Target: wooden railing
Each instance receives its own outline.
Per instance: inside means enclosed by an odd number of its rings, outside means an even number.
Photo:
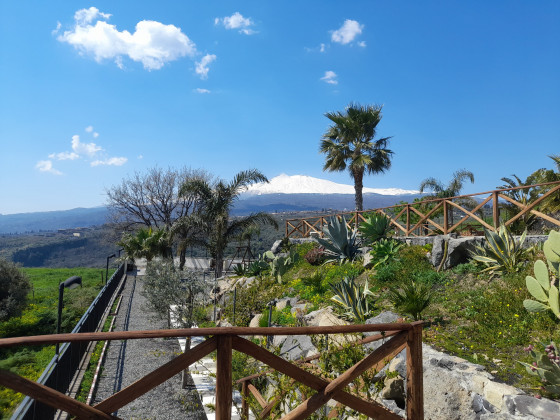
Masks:
[[[0,339],[0,347],[109,340],[204,336],[208,339],[92,407],[69,397],[64,394],[5,370],[0,370],[0,385],[13,389],[52,407],[65,411],[80,418],[116,419],[113,413],[185,369],[213,351],[217,351],[217,363],[215,405],[217,420],[231,419],[232,399],[232,350],[242,352],[267,365],[271,368],[316,391],[311,397],[305,399],[282,419],[305,419],[332,399],[341,404],[373,418],[396,420],[402,418],[376,402],[367,400],[346,391],[346,387],[363,373],[372,369],[378,371],[406,347],[407,386],[406,401],[406,419],[423,420],[422,322],[413,323],[378,324],[317,327],[255,328],[239,327],[86,333],[49,335]],[[332,381],[315,375],[242,337],[256,335],[299,335],[364,333],[365,332],[381,332],[363,341],[364,342],[387,339],[381,346]],[[244,398],[243,407],[244,415],[248,415],[246,399],[251,388],[250,379],[245,378],[242,391]]]
[[[399,234],[406,236],[424,236],[434,234],[446,234],[454,232],[460,232],[467,235],[482,235],[484,228],[494,231],[502,224],[508,226],[522,218],[530,215],[556,226],[560,226],[558,215],[546,214],[538,209],[547,199],[560,197],[560,181],[547,183],[530,185],[506,189],[502,189],[446,198],[428,199],[422,201],[368,210],[338,213],[334,215],[324,215],[300,219],[292,219],[286,220],[285,236],[293,238],[305,238],[314,235],[322,236],[330,217],[344,218],[349,229],[356,229],[368,213],[380,213],[390,218],[390,223]],[[512,198],[516,191],[532,189],[546,187],[546,191],[530,202],[521,202]],[[504,217],[504,210],[506,204],[517,211],[508,210],[509,215]],[[453,218],[457,214],[458,220]]]

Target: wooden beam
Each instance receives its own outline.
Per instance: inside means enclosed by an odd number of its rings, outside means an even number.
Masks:
[[[0,339],[0,348],[22,345],[52,344],[66,342],[80,342],[110,340],[143,339],[149,338],[182,337],[191,337],[227,335],[256,336],[254,335],[301,335],[334,334],[410,330],[411,324],[405,323],[384,323],[382,324],[356,324],[348,325],[308,327],[222,327],[200,328],[159,330],[124,331],[81,333],[57,334],[22,337],[16,337]]]
[[[104,412],[109,413],[116,411],[185,369],[192,364],[216,349],[217,337],[212,337],[160,367],[127,387],[109,397],[96,405],[95,408]]]
[[[247,387],[250,392],[254,396],[261,407],[264,408],[267,406],[267,402],[254,385],[250,384]]]
[[[322,379],[273,354],[266,350],[247,340],[240,337],[233,337],[233,349],[243,352],[268,365],[280,372],[317,391],[325,388],[330,383]],[[333,399],[349,407],[373,418],[383,418],[387,420],[403,420],[399,416],[393,413],[381,405],[375,402],[369,402],[346,392],[341,389],[333,394]]]
[[[441,230],[442,231],[443,231],[443,227],[428,218],[442,206],[442,201],[440,201],[434,208],[425,215],[415,208],[411,206],[410,209],[415,213],[422,217],[421,218],[417,223],[417,224],[412,227],[411,230],[412,231],[416,229],[423,223],[426,221],[429,223],[433,224],[436,228]]]
[[[242,382],[242,392],[241,390],[242,398],[242,402],[241,415],[242,419],[248,419],[249,417],[248,394],[249,390],[248,386],[251,382],[248,380],[246,380]]]
[[[29,396],[37,401],[68,413],[81,419],[118,419],[118,417],[113,416],[95,408],[73,399],[53,389],[20,376],[9,371],[0,369],[0,385]]]
[[[492,199],[492,196],[489,196],[471,211],[468,210],[453,202],[450,202],[451,205],[457,208],[466,213],[466,215],[459,222],[452,226],[449,230],[451,232],[456,229],[456,228],[470,217],[471,217],[479,222],[489,230],[494,230],[494,228],[488,224],[482,219],[476,215],[474,213],[481,208]]]
[[[224,336],[217,336],[217,356],[216,379],[215,413],[216,419],[225,420],[231,420],[232,402],[232,335],[226,335]]]
[[[504,223],[507,226],[514,222],[539,204],[545,199],[549,196],[556,192],[560,190],[560,185],[558,185],[550,190],[528,205],[519,213]]]
[[[408,332],[407,343],[407,356],[406,360],[407,372],[407,390],[406,403],[407,419],[414,420],[424,420],[424,414],[423,381],[422,342],[422,324],[416,324],[412,330]]]
[[[330,400],[336,392],[342,390],[354,380],[374,365],[378,363],[405,344],[409,334],[403,332],[392,338],[384,344],[332,381],[325,387],[309,398],[285,416],[284,415],[283,420],[301,420],[305,419]]]

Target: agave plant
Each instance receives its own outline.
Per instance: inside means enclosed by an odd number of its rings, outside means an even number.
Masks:
[[[404,243],[395,240],[389,239],[380,239],[380,240],[372,244],[372,249],[370,253],[372,257],[373,266],[376,267],[387,262],[394,261],[398,259],[397,255],[399,250],[404,246]]]
[[[252,277],[257,276],[264,272],[264,271],[268,270],[269,266],[267,262],[261,259],[254,261],[248,265],[245,271],[247,275]]]
[[[389,288],[388,297],[394,307],[398,311],[412,316],[415,320],[419,320],[423,311],[429,306],[432,296],[432,290],[430,286],[426,284],[418,282],[411,281]]]
[[[333,216],[328,219],[327,227],[324,230],[325,238],[314,238],[325,250],[325,255],[333,257],[326,262],[338,261],[341,264],[348,261],[353,261],[358,257],[360,252],[356,240],[357,231],[349,232],[344,217],[340,221],[337,217]]]
[[[360,225],[358,229],[361,234],[363,239],[366,244],[372,244],[381,239],[386,238],[390,230],[390,218],[382,214],[378,213],[369,213],[366,218]]]
[[[497,232],[484,229],[486,240],[485,246],[475,246],[475,250],[471,254],[472,259],[485,265],[486,267],[482,272],[503,273],[511,273],[519,271],[522,268],[529,250],[522,248],[526,238],[527,231],[526,230],[517,241],[506,226],[503,225],[499,227]]]
[[[245,265],[241,263],[238,263],[233,266],[233,270],[236,276],[244,276],[246,273],[246,267]]]
[[[370,297],[375,295],[369,290],[367,280],[361,293],[353,278],[344,277],[338,284],[329,284],[334,294],[334,296],[330,299],[347,311],[343,314],[348,318],[361,323],[364,323],[370,314],[373,308],[370,309]]]

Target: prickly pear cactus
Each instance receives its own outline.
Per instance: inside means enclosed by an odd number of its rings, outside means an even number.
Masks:
[[[560,319],[560,313],[559,292],[556,281],[560,274],[559,270],[560,262],[560,233],[555,231],[551,231],[547,240],[544,244],[543,248],[549,267],[541,260],[536,261],[534,265],[534,276],[526,276],[526,285],[529,292],[536,300],[528,299],[524,300],[523,304],[526,309],[531,312],[540,312],[550,310]],[[553,276],[549,277],[549,268],[553,272]]]
[[[531,365],[523,362],[518,362],[524,365],[528,373],[535,376],[538,376],[543,384],[542,388],[545,392],[553,395],[554,396],[560,395],[560,355],[558,347],[553,341],[548,345],[544,346],[544,353],[535,350],[533,344],[523,350],[529,352],[533,359],[533,363]]]

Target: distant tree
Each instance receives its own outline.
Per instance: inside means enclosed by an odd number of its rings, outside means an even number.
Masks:
[[[390,137],[374,140],[377,126],[382,117],[382,106],[351,104],[346,109],[345,113],[337,112],[329,112],[324,115],[333,123],[324,134],[321,141],[320,152],[326,154],[326,160],[323,170],[334,171],[343,171],[348,169],[354,181],[356,210],[363,211],[363,198],[362,194],[364,173],[371,174],[383,173],[390,168],[393,152],[387,148]]]
[[[231,218],[230,216],[233,205],[238,196],[250,185],[257,182],[268,182],[267,178],[258,170],[240,171],[229,184],[222,179],[212,184],[202,179],[194,179],[186,182],[181,186],[180,194],[195,197],[197,202],[197,211],[182,218],[180,222],[187,226],[194,226],[204,234],[190,240],[206,247],[215,261],[215,272],[217,276],[221,277],[223,269],[224,253],[228,243],[250,227],[268,224],[278,227],[275,219],[267,213],[261,212],[244,217]]]
[[[5,321],[12,317],[19,316],[25,306],[28,292],[31,290],[31,283],[25,274],[13,263],[0,258],[0,321]]]
[[[469,180],[472,183],[474,183],[474,177],[473,173],[464,169],[455,171],[450,182],[446,186],[440,181],[432,177],[424,179],[421,183],[419,189],[421,194],[426,190],[430,190],[434,193],[433,198],[449,198],[459,196],[463,187],[465,181]],[[465,198],[458,201],[458,204],[476,206],[476,203],[473,199]],[[450,206],[448,212],[449,225],[453,226],[453,207]]]
[[[179,196],[179,189],[182,184],[192,179],[210,179],[209,174],[202,170],[193,170],[188,168],[176,169],[171,168],[165,169],[154,167],[143,174],[136,172],[132,177],[123,179],[121,183],[106,190],[107,198],[107,206],[110,212],[112,222],[118,223],[121,229],[128,230],[134,227],[143,226],[169,229],[176,220],[193,210],[194,197],[184,194]]]
[[[142,227],[152,228],[156,232],[159,228],[169,232],[174,223],[184,216],[196,210],[195,197],[185,194],[179,195],[179,188],[185,182],[199,179],[208,181],[212,178],[206,171],[183,168],[178,170],[170,168],[166,169],[155,167],[142,174],[137,172],[132,177],[123,179],[121,183],[106,190],[107,198],[107,205],[114,228],[115,233],[123,240],[130,239],[122,236],[122,232],[130,232]],[[192,232],[177,229],[171,239],[180,243],[186,242],[186,236]],[[184,261],[187,248],[180,248],[180,257]]]
[[[170,234],[164,229],[158,229],[154,230],[151,228],[141,228],[134,233],[124,233],[122,238],[118,245],[122,247],[127,257],[132,259],[145,258],[149,263],[154,257],[172,258],[172,252]]]

